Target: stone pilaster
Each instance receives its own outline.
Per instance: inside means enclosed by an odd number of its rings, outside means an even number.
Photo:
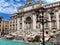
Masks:
[[[40,28],[42,31],[42,23],[40,23]],[[42,16],[42,12],[40,15]]]
[[[9,24],[10,34],[11,32],[11,28],[12,30],[11,26],[12,22],[10,18]]]
[[[12,24],[11,25],[11,32],[13,32],[13,18],[11,21]]]
[[[17,17],[16,19],[16,31],[17,29]]]
[[[24,17],[22,17],[22,28],[24,31]]]
[[[20,30],[20,18],[17,18],[17,30]]]
[[[56,20],[57,24],[56,23],[57,27],[57,30],[59,30],[59,13],[57,12],[55,12],[56,16]]]
[[[26,29],[26,23],[24,23],[24,29]]]
[[[10,32],[10,19],[9,21],[9,34]]]
[[[1,21],[1,33],[4,28],[3,25],[4,27],[3,23],[5,22]]]
[[[33,30],[36,29],[36,15],[33,15]]]
[[[51,31],[52,26],[51,23],[52,25],[51,20],[51,16],[48,12],[48,19],[49,17],[48,21],[50,21],[49,24],[49,28]]]
[[[16,19],[14,19],[15,23],[14,21],[14,30],[16,30]]]

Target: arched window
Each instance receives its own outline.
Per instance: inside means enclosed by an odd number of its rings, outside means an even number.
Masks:
[[[27,17],[26,20],[27,23],[31,23],[32,19],[31,21],[31,17]]]
[[[31,17],[27,17],[25,21],[26,25],[26,29],[31,29],[31,21],[32,23]]]

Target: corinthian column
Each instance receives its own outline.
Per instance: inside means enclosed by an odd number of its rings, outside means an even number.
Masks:
[[[36,29],[36,15],[33,15],[33,30]]]

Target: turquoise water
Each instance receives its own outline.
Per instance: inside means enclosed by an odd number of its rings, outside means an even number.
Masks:
[[[25,43],[20,41],[10,40],[0,40],[0,45],[43,45],[41,43],[39,44],[32,43],[32,44]],[[47,42],[46,45],[53,45],[49,42]]]
[[[52,45],[52,42],[46,42],[45,45]],[[40,45],[42,45],[41,42]]]
[[[24,43],[22,42],[11,40],[0,40],[0,45],[24,45]]]

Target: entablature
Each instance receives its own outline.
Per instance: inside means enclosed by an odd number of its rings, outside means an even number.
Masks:
[[[50,8],[60,6],[60,0],[59,2],[55,2],[50,4],[44,5],[45,8]]]
[[[60,0],[59,2],[51,3],[53,4],[42,5],[39,3],[35,3],[31,5],[27,6],[23,6],[23,7],[18,9],[18,11],[19,13],[26,12],[33,10],[40,9],[42,7],[44,7],[46,9],[50,8],[54,8],[58,6],[59,8],[60,4]]]

